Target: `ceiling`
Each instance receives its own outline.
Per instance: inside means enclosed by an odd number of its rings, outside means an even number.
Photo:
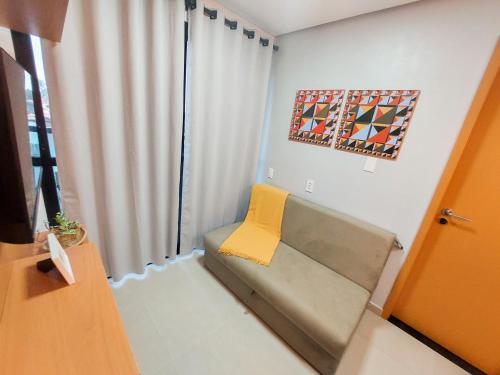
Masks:
[[[419,0],[218,0],[223,6],[242,17],[253,23],[262,29],[276,36],[338,20],[397,6],[413,2]]]

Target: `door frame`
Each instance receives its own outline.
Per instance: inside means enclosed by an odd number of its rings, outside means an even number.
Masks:
[[[417,258],[421,251],[425,240],[438,211],[456,169],[462,157],[463,153],[481,110],[487,98],[489,92],[494,80],[500,69],[500,38],[498,38],[489,62],[475,95],[463,125],[440,180],[437,186],[433,197],[429,205],[412,246],[393,286],[382,312],[382,318],[387,319],[392,314]]]

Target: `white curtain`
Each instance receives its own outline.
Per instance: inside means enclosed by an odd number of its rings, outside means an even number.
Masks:
[[[176,253],[183,104],[184,0],[70,0],[62,43],[44,43],[44,55],[52,118],[65,213],[71,218],[77,219],[87,226],[90,240],[98,243],[108,273],[116,280],[131,272],[142,273],[147,263],[163,264],[166,256],[175,257]]]
[[[188,252],[195,248],[202,248],[202,235],[208,231],[243,218],[246,211],[251,187],[255,180],[272,54],[272,38],[266,48],[259,43],[260,36],[257,31],[253,40],[243,34],[243,26],[240,21],[235,31],[224,25],[224,11],[218,10],[217,19],[212,20],[203,14],[204,4],[198,0],[197,9],[190,13],[189,24],[190,28],[188,84],[188,104],[183,196],[181,252]]]

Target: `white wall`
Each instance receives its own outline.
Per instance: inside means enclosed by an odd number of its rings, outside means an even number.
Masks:
[[[10,29],[4,28],[5,27],[0,27],[0,47],[2,48],[13,57],[15,57],[15,54],[11,36]]]
[[[281,49],[274,54],[267,116],[258,177],[258,181],[266,181],[286,189],[290,192],[373,223],[396,233],[405,250],[394,250],[372,300],[378,307],[383,305],[406,255],[410,248],[442,172],[500,32],[500,0],[428,0],[285,35],[276,40]],[[421,89],[421,94],[398,160],[378,160],[376,173],[363,172],[362,168],[366,158],[360,155],[317,146],[288,141],[287,136],[292,113],[295,91],[302,88],[321,89]],[[304,192],[306,178],[315,179],[315,189],[312,195]],[[265,175],[268,167],[274,167],[274,180],[266,180]]]

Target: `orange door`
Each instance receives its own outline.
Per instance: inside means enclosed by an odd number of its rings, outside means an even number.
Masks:
[[[465,150],[442,201],[441,206],[431,227],[396,304],[393,315],[475,366],[489,374],[500,374],[500,74],[497,70],[495,79],[473,129]],[[442,209],[451,209],[452,213],[471,219],[471,221],[452,216],[440,216]]]

